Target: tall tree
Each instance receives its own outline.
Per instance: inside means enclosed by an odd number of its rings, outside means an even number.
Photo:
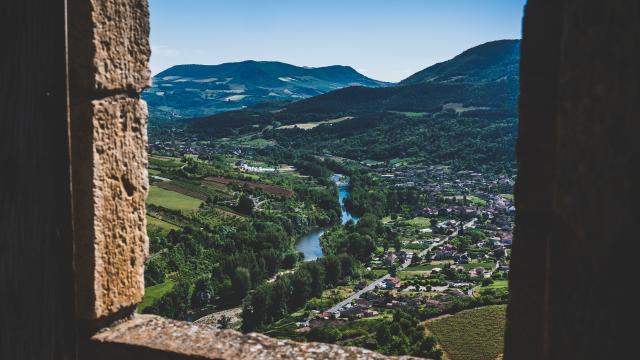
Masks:
[[[239,212],[243,214],[250,215],[251,215],[254,209],[255,205],[253,200],[249,195],[243,194],[238,201],[237,210]]]
[[[196,281],[193,292],[191,298],[191,305],[192,309],[200,309],[204,307],[209,304],[213,297],[213,291],[210,284],[208,280],[204,278],[201,278]]]
[[[251,277],[248,269],[242,267],[238,267],[235,271],[234,275],[232,279],[232,289],[233,295],[236,301],[240,302],[246,295],[251,288]]]

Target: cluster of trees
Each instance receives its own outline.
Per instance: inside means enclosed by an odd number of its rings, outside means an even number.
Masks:
[[[191,309],[190,305],[191,301],[190,296],[190,284],[186,281],[179,281],[170,291],[150,306],[144,309],[144,313],[148,313],[157,314],[166,317],[183,320],[188,318],[188,314]]]
[[[512,111],[476,110],[458,114],[451,110],[443,110],[440,104],[428,109],[412,110],[408,108],[400,108],[389,111],[381,109],[341,112],[334,109],[319,109],[327,113],[312,113],[298,112],[294,115],[285,112],[275,116],[270,113],[247,111],[231,112],[216,115],[217,121],[206,124],[195,122],[190,125],[188,130],[201,136],[214,138],[234,136],[258,132],[256,136],[276,141],[279,153],[283,148],[287,151],[315,153],[328,153],[356,160],[370,159],[384,161],[400,158],[413,158],[420,159],[428,164],[442,164],[451,166],[455,170],[470,169],[485,172],[513,174],[515,167],[515,141],[517,134],[517,118]],[[352,119],[306,130],[296,128],[288,129],[274,129],[281,123],[317,121],[340,117],[346,115],[356,116]],[[312,176],[322,176],[324,169],[315,163],[302,159],[296,166]]]
[[[363,263],[367,263],[380,240],[380,238],[385,236],[386,232],[381,222],[375,215],[367,213],[357,224],[352,221],[347,222],[344,226],[335,227],[326,232],[321,238],[321,244],[325,253],[332,254],[348,254]]]
[[[375,182],[373,178],[366,173],[359,171],[353,173],[350,177],[349,188],[350,186],[350,194],[345,200],[345,207],[352,213],[358,216],[362,216],[364,212],[381,218],[388,213],[385,190]]]
[[[351,213],[361,216],[365,213],[373,214],[379,217],[383,217],[389,214],[395,214],[409,212],[416,207],[423,206],[425,201],[414,188],[410,188],[392,189],[374,178],[369,174],[363,171],[354,171],[350,177],[350,195],[345,201],[345,205]]]
[[[326,151],[335,155],[357,160],[370,159],[384,161],[400,158],[415,158],[432,165],[449,165],[455,170],[477,170],[488,173],[514,173],[515,165],[515,142],[517,134],[517,119],[514,115],[488,116],[482,114],[446,115],[452,118],[444,120],[441,116],[426,114],[420,116],[408,116],[402,113],[390,112],[358,115],[355,119],[326,126],[321,126],[308,130],[294,129],[269,131],[263,135],[281,145],[295,149],[307,149],[311,151]]]
[[[330,325],[313,327],[306,337],[308,340],[332,343],[341,341],[350,345],[364,347],[388,355],[408,355],[433,359],[438,359],[442,358],[442,352],[436,346],[436,338],[425,334],[425,330],[419,318],[415,316],[397,309],[392,319],[379,321],[372,329],[350,329],[343,331],[340,326]],[[358,336],[354,340],[350,340],[354,334]]]
[[[315,204],[318,208],[322,210],[322,215],[326,215],[326,219],[315,219],[314,222],[316,225],[325,226],[339,223],[341,216],[341,211],[340,206],[337,200],[338,196],[337,190],[333,184],[328,184],[324,187],[301,187],[296,189],[298,197],[301,201]]]
[[[339,256],[329,255],[315,261],[307,262],[301,265],[291,274],[280,275],[274,282],[261,284],[244,299],[242,317],[242,331],[253,331],[278,320],[304,306],[310,299],[320,297],[325,289],[333,287],[357,274],[359,263],[349,255],[344,254]]]
[[[474,229],[464,229],[464,232],[451,240],[451,244],[455,247],[458,252],[467,252],[470,248],[471,245],[477,244],[482,241],[486,240],[486,235],[482,231]]]
[[[179,231],[171,231],[163,241],[164,250],[148,262],[145,269],[145,285],[150,286],[165,282],[169,273],[181,278],[171,290],[145,311],[176,319],[187,319],[189,311],[195,311],[212,305],[233,306],[240,304],[248,292],[282,269],[292,269],[302,258],[302,254],[290,251],[290,238],[279,224],[261,221],[250,222],[246,221],[215,236],[203,230],[195,230],[189,227]]]
[[[219,156],[209,156],[205,162],[194,155],[185,155],[182,159],[185,163],[185,165],[177,170],[179,174],[186,178],[209,176],[221,176],[227,174],[231,171],[231,167]]]
[[[442,351],[436,348],[436,339],[432,336],[425,335],[425,330],[416,317],[401,311],[396,311],[393,316],[393,320],[381,322],[376,329],[375,341],[371,340],[366,346],[371,346],[371,348],[388,355],[411,355],[421,357],[436,359],[440,359],[442,355]]]
[[[332,172],[325,166],[321,162],[312,160],[307,157],[294,161],[294,165],[299,172],[305,175],[308,175],[320,178],[326,178],[331,176]]]
[[[265,175],[263,181],[287,187],[297,194],[293,197],[280,197],[247,187],[228,187],[229,193],[235,190],[238,200],[236,205],[230,205],[231,194],[217,193],[201,185],[201,178],[209,175],[241,176],[231,168],[225,159],[212,155],[206,160],[193,156],[186,156],[181,159],[154,159],[154,166],[183,188],[208,198],[195,213],[184,213],[150,205],[151,211],[174,224],[181,226],[180,230],[163,231],[152,227],[150,231],[152,258],[145,267],[146,286],[161,284],[169,280],[176,281],[180,279],[179,283],[146,311],[178,319],[186,319],[189,312],[212,306],[233,306],[241,303],[246,294],[282,269],[290,269],[303,258],[293,250],[294,239],[314,226],[329,226],[340,221],[340,207],[337,201],[338,195],[333,183],[327,179],[283,177]],[[313,168],[320,167],[322,175],[329,171],[322,160],[295,154],[289,156],[289,160],[302,159]],[[269,211],[255,211],[254,200],[258,197],[269,200]],[[219,209],[232,210],[246,216],[242,218],[219,216]]]
[[[182,279],[177,282],[170,291],[150,306],[144,309],[144,313],[152,313],[175,319],[189,319],[191,313],[205,307],[211,303],[214,293],[209,281],[205,278],[199,278],[192,287],[189,281]]]

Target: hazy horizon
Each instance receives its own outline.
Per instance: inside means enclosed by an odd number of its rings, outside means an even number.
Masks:
[[[379,0],[352,0],[347,3],[334,0],[327,0],[316,6],[314,2],[285,0],[273,1],[239,0],[232,2],[213,2],[202,0],[184,2],[150,0],[152,57],[151,62],[152,73],[156,74],[172,66],[182,64],[200,64],[211,65],[249,60],[283,62],[298,66],[319,67],[334,65],[350,66],[361,73],[376,80],[396,82],[433,64],[447,60],[467,49],[490,41],[521,38],[521,19],[525,0],[494,0],[479,2],[471,0],[461,0],[456,2],[405,0],[394,2]]]

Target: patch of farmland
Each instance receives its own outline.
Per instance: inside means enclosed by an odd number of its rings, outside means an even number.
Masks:
[[[347,120],[353,119],[352,115],[339,118],[335,119],[316,122],[302,123],[290,125],[281,126],[276,129],[290,129],[297,128],[301,129],[306,130],[312,129],[320,125],[325,124],[332,124],[340,122]]]
[[[242,186],[247,186],[251,188],[259,189],[263,191],[277,196],[287,197],[291,197],[295,194],[292,190],[279,186],[275,185],[271,185],[248,181],[233,179],[222,177],[216,176],[218,177],[208,177],[204,180],[224,184],[226,185],[231,184],[236,184]]]
[[[183,186],[185,185],[174,181],[167,181],[159,183],[153,185],[167,190],[176,192],[182,194],[204,201],[206,201],[208,194],[206,193],[206,189],[199,189],[196,185],[195,187],[189,186]]]
[[[168,280],[163,283],[151,286],[145,288],[145,293],[142,301],[137,308],[137,312],[142,312],[146,308],[152,305],[172,289],[176,281]]]
[[[157,218],[152,216],[147,215],[147,225],[150,226],[155,226],[159,228],[164,231],[168,232],[171,230],[177,230],[180,228],[179,227],[166,221]]]
[[[153,169],[160,169],[158,170],[167,169],[176,169],[180,168],[184,165],[179,158],[168,157],[164,156],[152,155],[149,158],[149,167]]]
[[[466,107],[461,103],[448,103],[444,105],[443,106],[443,110],[452,110],[459,114],[469,111],[478,110],[488,110],[491,108],[489,107],[473,107],[475,106]]]
[[[147,203],[150,204],[163,207],[168,209],[184,211],[189,211],[196,210],[200,205],[203,202],[199,199],[176,192],[164,189],[154,185],[152,185],[149,190],[149,194],[147,199]]]
[[[436,336],[443,349],[451,360],[493,360],[503,353],[506,305],[495,305],[462,311],[454,315],[427,322],[427,329]]]

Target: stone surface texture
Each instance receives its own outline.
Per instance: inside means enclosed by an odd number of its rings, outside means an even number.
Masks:
[[[388,357],[365,349],[318,343],[302,343],[289,340],[279,340],[257,333],[243,334],[233,330],[219,330],[212,326],[171,320],[151,315],[136,315],[131,318],[97,333],[92,339],[97,345],[98,359],[114,358],[129,359],[129,356],[137,356],[141,358],[150,358],[171,359],[175,358],[208,359],[323,359],[330,360],[355,359],[416,359],[411,357]]]
[[[146,104],[141,100],[119,95],[79,104],[72,110],[74,126],[72,130],[77,136],[74,140],[74,202],[78,210],[75,215],[76,221],[76,269],[78,276],[78,306],[87,319],[95,319],[113,314],[123,308],[134,305],[141,301],[144,291],[144,265],[148,252],[148,243],[146,233],[145,201],[148,189],[146,146],[147,142],[146,128],[147,118]]]
[[[90,91],[119,91],[125,89],[135,92],[139,92],[149,85],[150,73],[148,63],[151,52],[149,42],[148,0],[68,0],[69,17],[74,20],[69,23],[70,73],[70,87]]]
[[[148,189],[146,148],[147,144],[146,126],[147,118],[146,104],[141,100],[122,97],[116,97],[92,101],[93,139],[93,150],[94,164],[93,168],[94,220],[95,275],[94,286],[96,297],[96,316],[102,316],[114,312],[123,307],[138,304],[144,294],[144,262],[148,254],[148,244],[146,233],[145,201]]]
[[[133,309],[144,295],[144,264],[148,251],[146,229],[145,204],[148,188],[146,148],[147,144],[147,106],[140,98],[140,92],[149,82],[149,32],[148,5],[146,0],[70,0],[68,4],[69,24],[69,91],[71,107],[70,124],[71,138],[76,287],[76,305],[79,317],[86,320],[104,319],[127,309]]]
[[[150,315],[132,315],[132,311],[144,296],[144,262],[148,254],[148,241],[146,233],[145,201],[148,191],[147,156],[147,108],[139,93],[149,82],[148,5],[146,0],[69,0],[69,7],[69,69],[70,119],[74,238],[74,267],[76,278],[76,311],[81,323],[79,347],[80,358],[105,359],[384,359],[388,357],[363,349],[342,347],[334,345],[277,340],[260,334],[243,334],[230,330],[218,330],[211,326],[170,320]],[[94,335],[95,329],[114,322],[115,324]]]

